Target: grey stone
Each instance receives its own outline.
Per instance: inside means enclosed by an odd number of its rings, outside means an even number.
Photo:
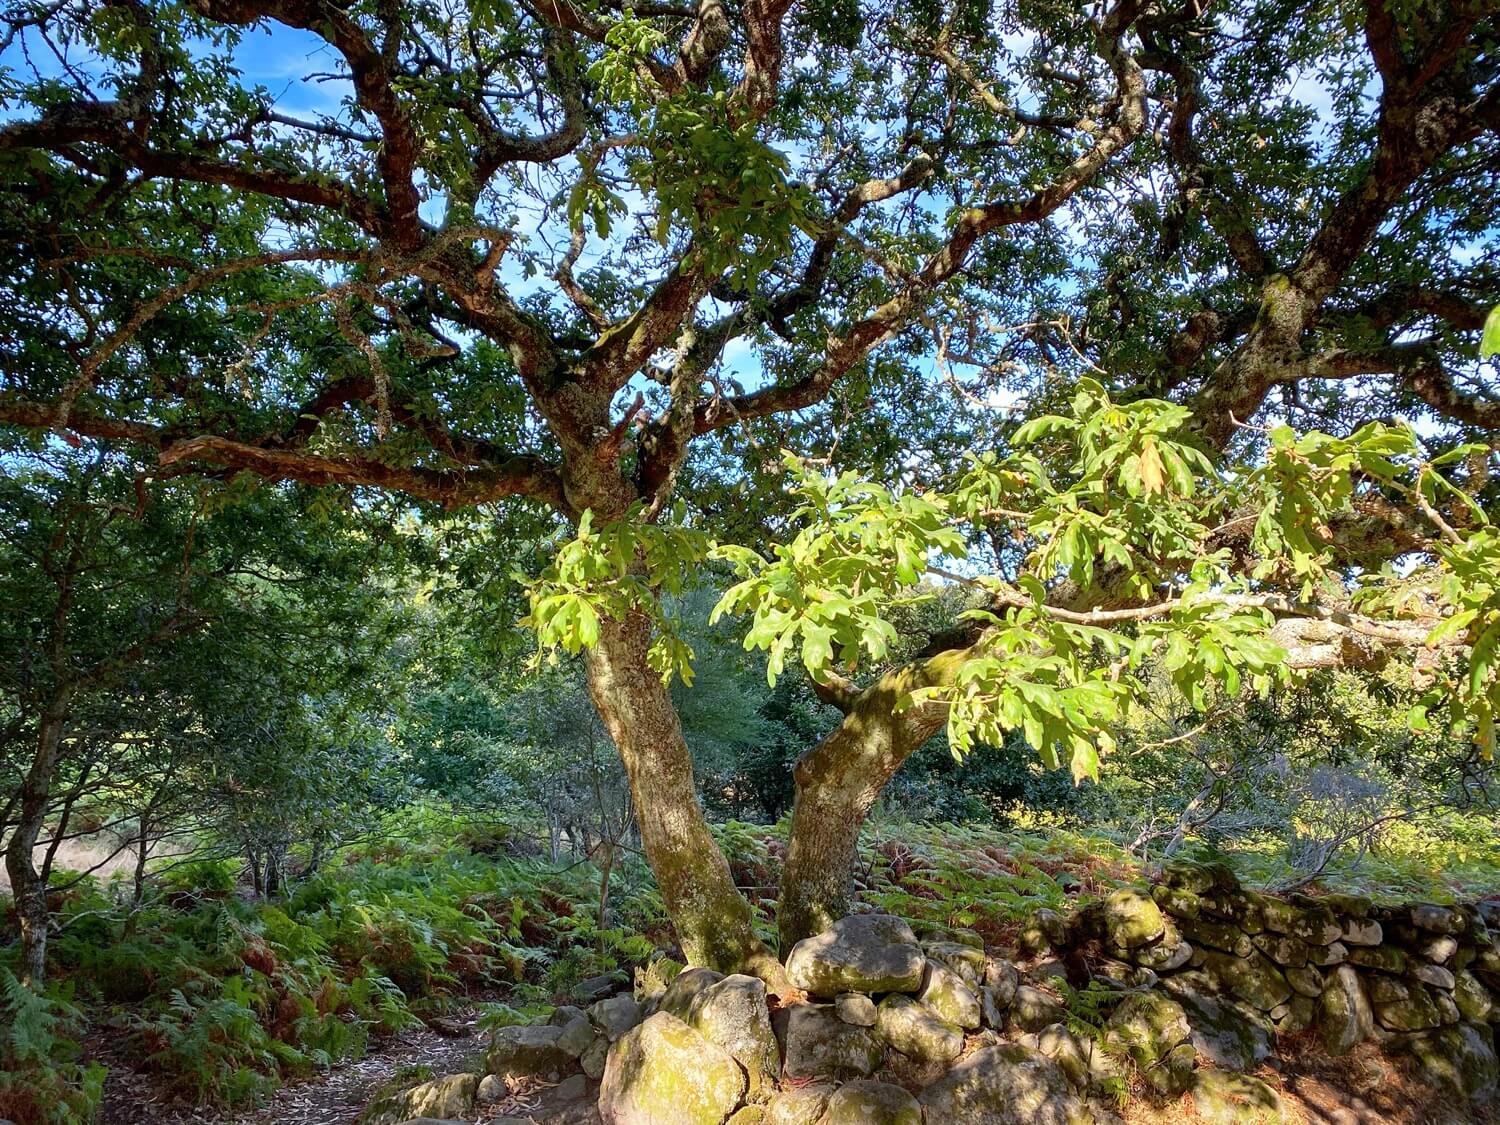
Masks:
[[[1427,987],[1417,985],[1410,988],[1408,998],[1374,1005],[1375,1016],[1380,1025],[1389,1030],[1406,1032],[1432,1029],[1457,1020],[1449,1020],[1439,997],[1446,999],[1452,1004],[1452,999]]]
[[[923,948],[930,962],[935,962],[954,972],[971,987],[976,987],[982,983],[988,959],[982,949],[961,942],[924,942]]]
[[[986,961],[983,979],[984,987],[995,990],[995,1000],[1002,1007],[1009,1007],[1020,981],[1019,973],[1014,964],[1006,959],[989,957]]]
[[[1412,991],[1406,982],[1380,973],[1370,973],[1363,976],[1366,991],[1372,1003],[1386,1003],[1407,999]]]
[[[1005,1044],[978,1050],[955,1065],[949,1073],[923,1090],[917,1099],[924,1108],[927,1125],[1083,1125],[1091,1119],[1081,1100],[1071,1089],[1062,1068],[1042,1054],[1018,1044]]]
[[[792,983],[814,996],[831,997],[846,991],[877,992],[914,992],[920,987],[926,959],[908,924],[892,915],[868,914],[842,918],[827,931],[796,943],[786,964]]]
[[[570,1069],[575,1060],[558,1044],[564,1029],[554,1026],[521,1025],[502,1028],[495,1031],[486,1061],[488,1072],[503,1077],[544,1076],[548,1074]]]
[[[819,1125],[923,1125],[922,1108],[910,1093],[894,1084],[866,1079],[861,1079],[845,1084],[830,1097]]]
[[[596,1034],[594,1026],[586,1015],[576,1009],[571,1009],[579,1014],[561,1026],[562,1032],[557,1041],[558,1048],[571,1058],[576,1060],[587,1050],[594,1040]]]
[[[1267,1011],[1288,999],[1292,991],[1284,976],[1270,960],[1257,952],[1251,957],[1235,957],[1220,953],[1210,954],[1205,961],[1205,969],[1218,979],[1224,987],[1237,998],[1263,1011]]]
[[[1384,933],[1380,922],[1366,919],[1350,919],[1343,923],[1340,940],[1348,945],[1365,946],[1379,946],[1384,940]]]
[[[884,1057],[885,1045],[874,1029],[849,1025],[838,1019],[831,1004],[795,1004],[776,1013],[772,1022],[781,1041],[785,1073],[793,1078],[868,1076],[878,1069]]]
[[[850,992],[838,995],[834,1001],[835,1011],[841,1021],[855,1026],[872,1027],[876,1024],[877,1015],[875,1003],[870,997],[861,993]]]
[[[626,1033],[611,1046],[598,1099],[599,1114],[606,1125],[721,1125],[737,1107],[746,1090],[746,1079],[733,1057],[673,1015],[662,1010]]]
[[[1341,942],[1334,942],[1327,945],[1308,945],[1308,963],[1315,966],[1327,967],[1343,963],[1348,959],[1348,948]]]
[[[1408,971],[1409,976],[1426,984],[1449,991],[1455,988],[1456,980],[1453,973],[1439,965],[1426,962],[1414,962],[1409,964]]]
[[[980,1001],[963,977],[943,964],[929,960],[917,998],[935,1011],[946,1021],[966,1029],[978,1029],[981,1021]]]
[[[572,990],[573,997],[586,1006],[628,986],[629,980],[623,972],[616,970],[611,972],[588,978],[575,985]]]
[[[643,1014],[640,1004],[629,994],[620,994],[594,1003],[588,1010],[589,1017],[595,1026],[612,1042],[641,1022]]]
[[[1463,1018],[1473,1023],[1484,1023],[1492,1019],[1497,1011],[1493,996],[1483,983],[1472,973],[1465,969],[1456,974],[1454,998]]]
[[[476,1102],[483,1104],[489,1104],[503,1100],[509,1092],[502,1080],[494,1075],[485,1075],[480,1081],[476,1090]]]
[[[1350,965],[1341,965],[1328,975],[1320,1000],[1320,1034],[1327,1053],[1337,1056],[1346,1054],[1374,1032],[1373,1012],[1358,973]]]
[[[1350,950],[1348,958],[1349,962],[1358,966],[1393,974],[1400,974],[1405,970],[1407,958],[1401,949],[1391,945],[1358,947]]]
[[[1316,968],[1308,967],[1286,969],[1283,974],[1294,992],[1305,997],[1314,998],[1320,997],[1324,986],[1324,977]]]
[[[1420,944],[1416,951],[1424,959],[1435,964],[1443,965],[1451,961],[1458,952],[1459,946],[1457,939],[1449,935],[1433,936]]]
[[[1427,904],[1419,904],[1412,907],[1410,913],[1411,922],[1418,929],[1438,934],[1461,935],[1467,928],[1467,920],[1462,911],[1456,908]]]
[[[1057,1063],[1074,1087],[1080,1090],[1087,1089],[1091,1079],[1100,1076],[1115,1076],[1117,1069],[1109,1066],[1109,1056],[1101,1050],[1096,1050],[1096,1043],[1082,1041],[1062,1023],[1055,1023],[1037,1032],[1022,1036],[1019,1042],[1038,1051]]]
[[[1035,1032],[1064,1018],[1065,1010],[1062,1004],[1047,993],[1030,985],[1019,985],[1008,1011],[1009,1017],[1021,1030]]]
[[[580,1065],[584,1074],[594,1080],[599,1080],[602,1076],[606,1065],[610,1042],[608,1038],[600,1034],[580,1058]]]
[[[1308,944],[1298,938],[1288,935],[1267,932],[1255,936],[1252,941],[1257,948],[1279,966],[1300,968],[1308,963]]]
[[[744,1069],[748,1082],[747,1098],[759,1101],[763,1092],[773,1086],[780,1069],[778,1046],[771,1026],[765,983],[757,978],[737,973],[710,984],[695,996],[686,1022],[711,1042],[727,1051]]]
[[[363,1125],[393,1125],[413,1118],[450,1119],[466,1117],[473,1106],[481,1078],[475,1074],[453,1074],[422,1083],[410,1089],[391,1093],[376,1099],[359,1118]]]
[[[946,1063],[961,1053],[965,1039],[960,1028],[942,1018],[935,1010],[923,1003],[901,994],[893,994],[886,997],[878,1007],[877,1029],[884,1042],[908,1057],[920,1062]]]
[[[575,1074],[565,1079],[551,1091],[550,1097],[558,1101],[577,1101],[587,1096],[588,1092],[588,1079],[582,1074]]]

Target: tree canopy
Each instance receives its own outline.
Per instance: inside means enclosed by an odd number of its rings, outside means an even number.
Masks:
[[[1500,26],[1484,0],[1272,0],[1249,4],[813,3],[337,3],[321,0],[15,4],[3,43],[20,61],[0,73],[0,229],[5,234],[0,419],[48,445],[102,442],[134,450],[146,479],[237,475],[407,496],[434,523],[481,504],[558,535],[555,554],[526,573],[538,640],[584,656],[594,703],[625,764],[652,866],[690,959],[776,975],[703,819],[669,680],[692,669],[674,608],[705,565],[739,571],[722,609],[752,617],[746,644],[767,649],[773,676],[795,655],[845,720],[801,758],[780,923],[785,939],[822,927],[845,901],[857,827],[887,780],[945,722],[958,748],[1012,731],[1091,775],[1142,663],[1158,659],[1187,699],[1270,684],[1294,666],[1366,666],[1417,649],[1435,712],[1492,748],[1500,617],[1489,467],[1499,407],[1479,339],[1497,288]],[[973,593],[966,623],[894,663],[892,613],[933,572]],[[323,110],[296,113],[236,60],[268,28],[274,40],[317,48],[298,78],[329,83]]]

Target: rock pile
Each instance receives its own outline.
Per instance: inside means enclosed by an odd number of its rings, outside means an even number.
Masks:
[[[534,1120],[615,1125],[1041,1125],[1116,1121],[1107,1104],[1134,1072],[1162,1097],[1191,1096],[1205,1121],[1281,1121],[1280,1096],[1251,1072],[1272,1054],[1275,1037],[1314,1028],[1329,1052],[1341,1055],[1368,1038],[1411,1052],[1429,1077],[1457,1097],[1485,1098],[1497,1090],[1493,1024],[1500,1018],[1500,911],[1428,904],[1384,908],[1357,897],[1266,896],[1241,887],[1225,867],[1172,864],[1150,888],[1121,890],[1069,917],[1038,910],[1022,939],[1023,958],[1015,962],[988,954],[975,934],[917,934],[900,918],[878,914],[854,915],[793,947],[787,973],[805,997],[784,1005],[773,1002],[758,979],[699,968],[684,970],[655,995],[608,994],[581,1008],[560,1006],[545,1024],[497,1030],[482,1075],[455,1075],[409,1090],[367,1110],[368,1125],[389,1125],[407,1118],[462,1119],[481,1101],[499,1101],[518,1079],[552,1099],[529,1111]]]

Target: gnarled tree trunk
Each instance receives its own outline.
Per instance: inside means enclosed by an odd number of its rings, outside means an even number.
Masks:
[[[590,690],[598,711],[622,758],[636,808],[642,843],[688,962],[726,972],[747,972],[764,978],[774,991],[782,991],[785,979],[780,964],[754,934],[751,905],[735,887],[728,863],[709,830],[696,794],[692,760],[666,686],[647,660],[652,628],[646,617],[633,613],[625,621],[602,620],[599,641],[586,655]]]
[[[898,709],[899,702],[913,690],[949,682],[972,650],[949,650],[888,673],[846,703],[843,723],[799,759],[794,770],[796,793],[778,911],[778,925],[783,951],[800,939],[821,931],[849,912],[852,880],[862,824],[884,787],[910,755],[942,728],[948,711],[944,704],[927,702]]]

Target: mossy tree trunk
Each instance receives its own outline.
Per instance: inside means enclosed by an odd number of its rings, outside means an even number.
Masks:
[[[890,672],[840,704],[846,714],[839,727],[804,754],[794,766],[795,799],[778,909],[778,928],[784,953],[794,942],[824,929],[850,911],[860,831],[874,802],[905,760],[944,727],[947,707],[937,703],[922,703],[902,708],[899,703],[915,689],[947,683],[969,655],[969,650],[950,650]]]
[[[595,705],[621,756],[637,812],[642,843],[688,963],[727,972],[747,972],[761,977],[777,992],[785,985],[781,966],[754,933],[752,906],[735,886],[727,860],[710,831],[697,796],[692,759],[667,687],[647,660],[652,628],[646,616],[634,614],[622,621],[603,620],[599,642],[587,654],[588,681]]]

